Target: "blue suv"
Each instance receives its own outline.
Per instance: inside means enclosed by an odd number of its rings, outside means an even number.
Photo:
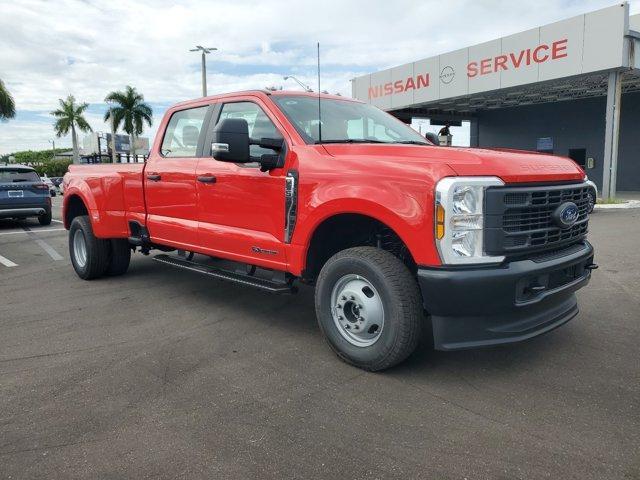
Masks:
[[[20,165],[0,165],[0,219],[5,218],[23,219],[29,217],[37,217],[41,225],[49,225],[52,219],[51,200],[49,188],[41,179],[35,170],[31,167]]]

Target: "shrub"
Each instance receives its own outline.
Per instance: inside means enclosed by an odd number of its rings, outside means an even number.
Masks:
[[[59,177],[63,176],[68,170],[69,165],[72,163],[72,160],[59,159],[55,160],[45,161],[37,165],[32,165],[40,176],[45,174],[49,177]]]

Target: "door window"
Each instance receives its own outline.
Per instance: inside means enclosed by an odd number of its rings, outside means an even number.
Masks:
[[[275,125],[257,104],[250,102],[237,102],[224,104],[218,120],[219,122],[227,118],[238,118],[246,120],[248,124],[249,137],[254,142],[260,141],[262,138],[277,139],[283,139],[283,137]],[[258,145],[251,144],[250,147],[250,155],[253,157],[259,157],[264,154],[272,154],[275,152],[271,149],[263,148]]]
[[[166,157],[196,157],[197,151],[198,141],[208,107],[205,106],[196,108],[178,111],[172,115],[168,124],[162,144],[161,150],[161,154]]]

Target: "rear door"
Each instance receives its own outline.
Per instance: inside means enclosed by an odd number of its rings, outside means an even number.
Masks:
[[[197,198],[195,174],[198,160],[202,153],[202,129],[210,114],[210,107],[206,105],[174,111],[169,119],[159,151],[152,152],[146,166],[144,175],[145,195],[147,214],[147,225],[152,242],[180,247],[189,248],[198,245],[197,234]]]
[[[286,266],[284,235],[285,211],[285,168],[279,168],[263,173],[258,163],[240,164],[217,161],[210,156],[210,141],[205,143],[204,157],[198,162],[197,171],[198,213],[200,241],[207,252],[213,255],[262,266],[281,269]],[[263,138],[284,139],[285,130],[270,116],[266,107],[259,99],[253,97],[229,100],[217,107],[211,120],[207,138],[211,138],[211,132],[217,123],[226,118],[242,118],[248,121],[250,139],[255,142]],[[275,154],[273,150],[253,144],[250,148],[250,155],[257,159],[263,154]],[[213,177],[215,182],[205,181]]]
[[[15,167],[4,167],[0,169],[0,209],[24,208],[33,207],[44,207],[48,205],[49,193],[49,189],[42,181],[37,173],[30,169]]]

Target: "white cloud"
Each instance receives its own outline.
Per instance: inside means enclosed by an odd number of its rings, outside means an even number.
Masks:
[[[293,3],[283,0],[248,1],[238,0],[190,0],[177,4],[166,1],[84,0],[15,0],[3,3],[0,19],[0,76],[14,95],[19,111],[47,113],[56,107],[57,99],[72,93],[81,101],[100,105],[108,92],[131,84],[144,94],[148,102],[165,105],[198,96],[200,92],[199,55],[188,50],[198,44],[220,48],[208,57],[210,93],[283,84],[282,75],[293,72],[308,84],[315,85],[315,41],[322,42],[323,88],[350,95],[349,79],[357,75],[470,45],[612,4],[612,0],[514,2],[505,0],[462,0],[446,2],[431,0],[362,1],[332,0]],[[0,153],[23,148],[44,148],[53,134],[50,122],[40,122],[20,117],[0,126]],[[102,130],[106,129],[99,118],[91,118],[92,127]],[[632,3],[632,11],[637,12],[640,2]]]

